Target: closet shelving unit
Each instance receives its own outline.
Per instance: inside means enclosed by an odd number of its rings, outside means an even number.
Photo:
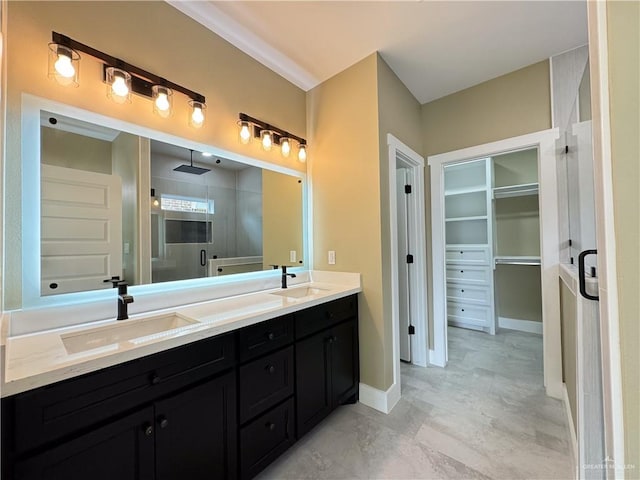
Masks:
[[[495,325],[493,313],[493,291],[492,258],[493,230],[491,214],[492,195],[490,158],[476,160],[444,166],[444,219],[446,250],[446,265],[447,318],[450,325],[458,326],[495,333]]]

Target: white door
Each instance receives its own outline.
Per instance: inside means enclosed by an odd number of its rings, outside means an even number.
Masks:
[[[396,182],[397,180],[397,217],[398,239],[398,276],[399,316],[400,324],[399,328],[400,346],[400,359],[407,362],[411,362],[411,350],[410,346],[411,342],[409,334],[410,316],[409,273],[407,258],[409,251],[407,194],[405,192],[405,187],[408,183],[407,176],[407,169],[401,168],[397,170]]]
[[[120,177],[42,164],[41,175],[41,295],[46,295],[111,288],[112,284],[103,282],[113,275],[121,275],[122,269],[122,206],[122,190]]]

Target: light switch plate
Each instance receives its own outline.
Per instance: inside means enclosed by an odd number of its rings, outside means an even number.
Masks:
[[[334,251],[328,251],[328,263],[331,265],[335,265],[336,263],[336,252]]]
[[[297,255],[295,250],[291,250],[290,253],[290,262],[295,263],[297,260]]]

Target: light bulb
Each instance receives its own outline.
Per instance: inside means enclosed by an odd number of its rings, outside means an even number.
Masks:
[[[75,69],[73,66],[71,57],[64,52],[60,51],[58,53],[58,58],[55,64],[55,69],[58,74],[65,78],[70,78],[74,77],[75,73]]]
[[[299,147],[298,156],[298,160],[303,163],[306,162],[307,157],[306,150],[306,145],[302,144]]]
[[[239,136],[240,134],[240,139],[243,144],[248,144],[251,139],[251,133],[249,125],[249,123],[244,121],[240,123],[241,126]]]
[[[121,97],[126,97],[129,93],[129,89],[126,83],[125,78],[119,75],[115,75],[114,80],[111,87],[114,95]]]
[[[167,94],[163,92],[159,92],[155,102],[158,109],[158,110],[162,111],[166,111],[169,109],[170,105]]]
[[[155,206],[156,207],[160,205],[159,199],[155,198],[153,200],[153,206]]]
[[[284,137],[280,139],[281,152],[284,157],[289,157],[291,150],[291,146],[289,138]]]
[[[272,147],[273,142],[272,139],[272,135],[271,131],[267,130],[263,130],[261,133],[262,139],[262,145],[264,150],[266,151],[270,151]]]

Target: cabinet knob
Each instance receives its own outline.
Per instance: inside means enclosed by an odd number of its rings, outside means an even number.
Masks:
[[[461,292],[464,293],[464,289],[461,289]]]
[[[460,270],[460,273],[464,273],[464,271],[462,270]]]
[[[151,383],[154,385],[160,383],[160,376],[156,374],[153,374],[150,379]]]
[[[460,251],[461,256],[464,252],[462,251]]]
[[[332,343],[337,342],[338,338],[338,337],[334,335],[333,337],[332,335]]]
[[[158,423],[161,429],[162,427],[163,429],[167,427],[169,423],[167,418],[163,416],[159,416],[161,417],[158,417]]]
[[[143,427],[143,429],[145,436],[151,436],[153,433],[153,429],[152,425],[148,424],[144,424]]]
[[[329,337],[325,339],[326,342],[330,344],[332,344],[334,340],[333,341],[333,337]]]
[[[271,365],[267,365],[266,370],[269,374],[274,374],[276,369],[275,370],[275,366]]]
[[[267,335],[268,340],[273,340],[275,338],[275,334],[273,332],[269,332]]]
[[[266,428],[271,431],[274,431],[276,426],[273,422],[267,422],[265,425]]]
[[[463,308],[460,310],[463,312],[466,310]]]

